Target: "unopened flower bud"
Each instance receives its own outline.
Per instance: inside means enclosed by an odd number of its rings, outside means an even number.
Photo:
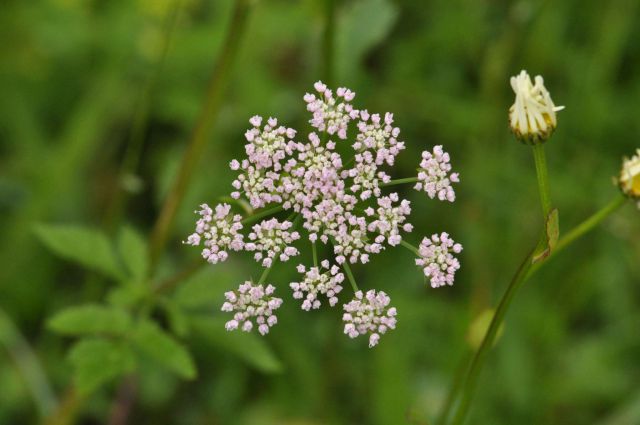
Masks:
[[[624,159],[621,171],[618,180],[618,184],[625,195],[633,199],[637,200],[638,207],[640,208],[640,149],[637,149],[636,153],[633,157]]]

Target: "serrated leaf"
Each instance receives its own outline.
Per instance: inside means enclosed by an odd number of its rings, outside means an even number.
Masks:
[[[222,284],[231,282],[238,278],[235,274],[234,270],[228,269],[205,267],[181,283],[174,293],[173,298],[179,305],[185,308],[189,308],[210,307],[218,304],[222,301],[223,293],[220,288],[226,287]]]
[[[69,335],[83,335],[100,334],[123,335],[131,329],[131,317],[124,311],[115,307],[90,304],[68,308],[57,313],[50,319],[47,324],[50,329],[58,333]]]
[[[149,268],[149,261],[147,245],[145,240],[131,227],[125,226],[120,230],[117,241],[118,252],[125,266],[130,277],[137,283],[141,283],[146,279]]]
[[[558,210],[555,208],[550,211],[550,212],[547,218],[546,223],[546,230],[548,242],[549,249],[552,251],[555,247],[558,241],[559,237],[559,217]]]
[[[109,382],[122,375],[132,372],[135,368],[135,358],[134,354],[128,346],[122,342],[103,339],[85,339],[74,345],[70,351],[69,358],[74,368],[74,384],[77,390],[82,394],[87,394],[95,390],[100,386]]]
[[[189,331],[189,323],[186,315],[181,306],[171,299],[162,297],[159,304],[166,313],[169,326],[174,333],[180,337],[185,337]]]
[[[122,279],[123,274],[115,253],[109,240],[105,234],[97,230],[86,227],[73,225],[46,225],[42,224],[36,226],[34,230],[37,237],[51,252],[63,258],[77,263],[88,268],[101,272],[117,280]]]
[[[195,317],[191,317],[191,327],[193,332],[197,334],[200,340],[222,349],[230,351],[245,361],[251,366],[260,371],[266,373],[280,373],[283,369],[282,364],[264,339],[256,334],[237,331],[226,331],[224,326],[225,322],[225,318]]]
[[[192,358],[189,352],[185,347],[157,325],[150,321],[141,321],[134,331],[132,337],[132,341],[139,350],[169,370],[186,379],[192,379],[196,377],[196,368]]]

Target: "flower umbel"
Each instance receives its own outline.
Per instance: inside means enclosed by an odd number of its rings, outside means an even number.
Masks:
[[[300,264],[297,271],[303,274],[301,281],[289,283],[295,299],[299,299],[303,310],[320,309],[324,298],[331,308],[338,303],[346,276],[357,297],[344,306],[345,333],[352,337],[369,333],[369,346],[375,346],[386,331],[395,328],[396,308],[389,308],[389,298],[384,292],[360,291],[349,264],[367,264],[376,254],[399,245],[415,250],[405,238],[413,229],[410,219],[411,203],[398,192],[384,193],[387,186],[415,182],[415,189],[426,193],[429,198],[452,202],[456,197],[452,185],[459,182],[458,172],[453,174],[449,156],[440,145],[423,153],[417,176],[392,180],[390,173],[398,156],[405,148],[392,113],[372,113],[354,108],[351,103],[356,93],[346,88],[339,88],[334,92],[321,82],[314,84],[316,94],[304,95],[312,129],[305,136],[271,118],[265,119],[257,115],[249,119],[250,127],[246,132],[245,157],[230,161],[230,168],[238,173],[232,184],[231,198],[251,205],[261,220],[243,237],[242,217],[231,214],[231,205],[221,204],[212,209],[203,203],[195,233],[188,237],[187,244],[198,245],[204,240],[203,257],[212,264],[226,260],[230,251],[249,251],[258,263],[266,268],[257,286],[247,281],[236,291],[227,292],[223,310],[235,313],[225,328],[249,331],[255,326],[264,335],[277,320],[273,312],[283,301],[273,297],[274,285],[262,286],[268,272],[278,260],[284,262],[300,254],[297,244],[302,235],[295,228],[300,220],[302,231],[313,244],[314,268]],[[463,249],[444,233],[423,241],[417,263],[422,265],[433,286],[451,285],[459,263],[452,255]],[[316,264],[318,243],[330,245],[330,257]],[[284,210],[289,217],[284,221],[279,212]]]
[[[618,181],[619,186],[624,194],[629,197],[637,200],[638,207],[640,208],[640,149],[637,149],[636,154],[630,158],[624,158],[622,167]]]
[[[368,290],[365,296],[361,291],[356,292],[354,299],[344,306],[343,322],[345,322],[344,331],[351,339],[361,335],[370,334],[369,339],[369,347],[373,347],[379,342],[380,336],[390,329],[395,329],[397,312],[395,307],[389,307],[390,299],[388,295],[382,291]]]
[[[423,267],[424,275],[430,278],[431,286],[434,288],[446,285],[453,285],[455,272],[460,268],[459,260],[454,257],[452,253],[460,253],[462,250],[462,246],[451,239],[447,233],[443,232],[444,233],[431,235],[431,238],[424,238],[419,247],[420,258],[415,259],[416,265]]]
[[[249,280],[239,286],[238,291],[230,291],[225,293],[226,302],[222,306],[221,310],[225,312],[234,312],[233,319],[225,323],[226,330],[234,330],[239,328],[246,332],[252,331],[254,324],[258,326],[258,332],[263,335],[267,334],[270,328],[277,323],[277,317],[272,313],[282,305],[282,299],[271,296],[275,292],[275,287],[268,284],[266,288],[261,285],[253,285]]]
[[[550,137],[557,125],[556,112],[562,110],[565,106],[555,106],[546,87],[545,89],[543,78],[539,75],[535,77],[535,84],[533,84],[529,75],[526,71],[522,70],[517,76],[511,77],[510,82],[516,97],[515,102],[509,110],[509,121],[511,129],[519,140],[531,144],[535,144],[543,142]]]
[[[304,298],[301,308],[307,311],[311,309],[318,309],[322,304],[317,294],[325,295],[328,298],[329,304],[332,308],[338,301],[337,294],[341,292],[343,288],[340,284],[344,281],[344,274],[339,272],[339,267],[335,265],[331,266],[328,260],[321,261],[321,267],[312,267],[307,270],[304,265],[299,265],[297,269],[299,273],[304,273],[304,279],[300,282],[292,282],[290,286],[294,291],[293,296],[296,300]]]

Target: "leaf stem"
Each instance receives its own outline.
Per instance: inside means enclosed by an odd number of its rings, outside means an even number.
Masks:
[[[402,246],[406,248],[410,251],[418,256],[420,256],[420,252],[418,248],[408,242],[403,239],[402,239],[400,243]]]

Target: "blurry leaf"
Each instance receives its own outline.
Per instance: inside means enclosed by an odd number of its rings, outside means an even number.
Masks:
[[[231,281],[234,277],[228,269],[217,268],[214,272],[212,267],[206,267],[181,283],[175,292],[173,299],[180,305],[185,308],[211,307],[212,305],[216,305],[221,301],[222,295],[220,282],[226,282]]]
[[[138,283],[143,282],[147,275],[149,264],[147,245],[144,239],[131,227],[125,226],[120,231],[117,242],[118,251],[123,262],[131,277]]]
[[[76,262],[84,266],[104,273],[118,280],[122,279],[122,272],[110,242],[105,234],[97,230],[81,226],[71,225],[46,225],[42,224],[35,227],[35,234],[46,247],[57,255],[68,260]]]
[[[140,285],[133,282],[131,283],[127,282],[122,286],[113,288],[107,295],[107,300],[111,305],[123,308],[128,308],[133,306],[148,295],[150,289],[148,285]]]
[[[165,311],[170,328],[178,337],[184,337],[188,334],[189,328],[188,319],[181,307],[173,300],[166,298],[162,298],[160,301],[160,305]]]
[[[112,307],[97,305],[81,305],[83,306],[72,307],[59,312],[49,319],[48,326],[51,330],[62,334],[71,335],[97,334],[106,333],[104,334],[122,335],[131,329],[131,318],[125,311]]]
[[[339,29],[336,34],[336,59],[337,75],[343,78],[352,74],[369,50],[385,39],[397,18],[398,11],[395,5],[387,0],[359,0],[352,3],[349,7],[345,7],[343,13],[339,18]]]
[[[74,382],[77,389],[81,394],[86,394],[91,392],[101,385],[106,383],[117,377],[132,371],[135,367],[135,358],[130,348],[126,345],[120,342],[102,339],[86,339],[77,343],[70,351],[69,358],[75,369],[74,376]]]
[[[155,360],[160,364],[182,377],[186,379],[192,379],[196,377],[196,367],[188,350],[171,336],[154,323],[150,321],[143,321],[138,324],[133,334],[133,343],[144,353]]]
[[[283,367],[280,361],[275,355],[263,338],[254,333],[248,333],[237,331],[230,332],[225,330],[225,319],[221,318],[199,317],[193,317],[191,320],[192,329],[205,341],[217,347],[233,352],[253,367],[265,373],[278,373],[282,371]]]
[[[477,317],[473,319],[472,323],[470,324],[466,339],[468,343],[473,350],[477,350],[481,345],[488,330],[494,315],[494,309],[486,309],[480,313]],[[495,345],[502,335],[504,330],[504,323],[501,323],[494,338],[493,345]]]

